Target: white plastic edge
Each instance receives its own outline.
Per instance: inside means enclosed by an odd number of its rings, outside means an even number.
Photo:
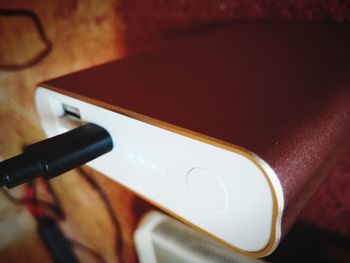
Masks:
[[[282,215],[284,207],[284,203],[283,192],[279,179],[274,171],[266,162],[256,155],[252,154],[255,159],[260,165],[263,169],[268,177],[273,187],[273,191],[275,192],[277,203],[277,215],[276,222],[274,228],[274,242],[272,246],[269,251],[265,251],[266,253],[260,256],[265,256],[273,252],[273,251],[277,246],[280,240],[281,236],[281,227]],[[43,124],[42,112],[40,112],[40,104],[42,99],[42,94],[39,93],[44,93],[44,97],[45,95],[50,94],[54,96],[56,95],[60,97],[67,97],[67,96],[45,88],[38,87],[36,91],[36,101],[37,107],[39,111],[39,115]],[[48,130],[44,128],[44,130],[47,136],[51,135],[52,137],[52,132],[48,132]],[[69,98],[69,100],[78,100],[73,98]],[[97,107],[97,106],[91,104],[92,106]],[[81,102],[87,104],[89,103],[83,102]],[[45,127],[45,125],[42,126]]]

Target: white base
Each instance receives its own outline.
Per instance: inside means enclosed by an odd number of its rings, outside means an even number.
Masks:
[[[256,156],[249,159],[238,151],[234,152],[188,137],[179,134],[76,99],[47,89],[39,87],[36,92],[36,103],[43,127],[48,137],[54,136],[67,130],[60,120],[63,114],[62,103],[78,108],[83,121],[95,123],[107,129],[113,138],[114,148],[111,152],[89,163],[91,167],[120,183],[159,207],[166,210],[182,220],[210,234],[227,244],[245,252],[252,253],[262,251],[269,245],[271,249],[263,254],[269,254],[276,246],[280,237],[280,223],[283,206],[283,196],[281,187],[277,177],[271,168],[264,162]]]

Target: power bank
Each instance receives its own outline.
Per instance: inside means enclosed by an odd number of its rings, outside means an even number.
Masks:
[[[260,257],[267,255],[275,249],[281,238],[288,230],[313,191],[349,144],[350,90],[349,86],[350,32],[348,24],[339,24],[284,22],[237,22],[205,32],[195,32],[189,36],[180,37],[166,46],[41,83],[36,90],[36,103],[43,129],[49,137],[66,130],[80,122],[93,122],[107,129],[112,136],[115,146],[112,152],[89,163],[89,165],[185,223],[245,255]]]

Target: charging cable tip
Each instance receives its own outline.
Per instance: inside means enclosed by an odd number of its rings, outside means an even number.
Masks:
[[[0,187],[4,186],[11,188],[30,181],[40,176],[46,179],[50,179],[82,165],[112,150],[113,148],[113,142],[109,133],[103,127],[90,123],[67,132],[28,146],[23,154],[11,158],[0,163]]]

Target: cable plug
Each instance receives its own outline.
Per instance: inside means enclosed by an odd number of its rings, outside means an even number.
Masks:
[[[23,154],[11,158],[0,163],[0,186],[4,186],[11,188],[30,181],[40,176],[46,179],[50,179],[82,165],[112,150],[113,148],[113,142],[109,133],[103,128],[95,124],[90,123],[64,133],[28,146],[25,150]]]

